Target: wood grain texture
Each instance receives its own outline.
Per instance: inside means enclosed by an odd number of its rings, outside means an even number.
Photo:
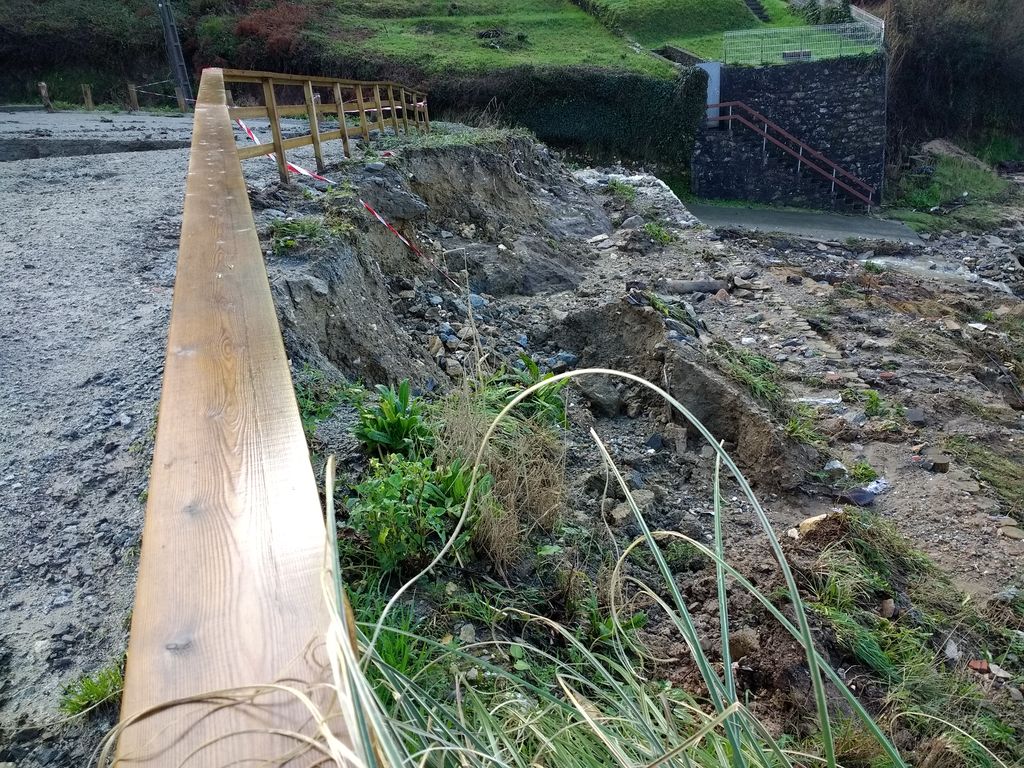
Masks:
[[[284,350],[227,111],[220,69],[203,72],[196,108],[177,273],[121,713],[123,723],[136,714],[178,698],[290,679],[312,684],[326,679],[319,641],[327,624],[320,585],[325,553],[325,529]],[[291,697],[277,694],[218,709],[208,704],[180,704],[127,725],[117,748],[117,766],[312,765],[321,761],[308,751],[297,755],[296,741],[267,733],[267,728],[310,732],[308,715]]]

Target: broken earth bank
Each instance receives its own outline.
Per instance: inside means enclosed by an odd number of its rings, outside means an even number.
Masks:
[[[828,569],[826,554],[848,549],[865,520],[925,551],[941,569],[914,577],[916,560],[895,560],[880,592],[869,594],[885,620],[913,622],[929,598],[915,594],[910,584],[952,578],[982,606],[1016,601],[1014,591],[988,601],[1019,576],[1021,503],[1012,468],[1021,458],[1020,342],[1024,313],[1016,295],[1020,276],[1009,248],[979,254],[990,280],[910,269],[922,254],[909,245],[825,243],[704,231],[663,183],[650,176],[588,169],[571,173],[548,149],[516,134],[499,134],[399,148],[381,161],[348,163],[331,173],[339,184],[286,189],[273,184],[251,192],[257,224],[268,232],[266,264],[295,374],[387,385],[409,378],[423,393],[445,393],[528,356],[546,371],[605,366],[636,374],[666,389],[712,431],[750,479],[780,538],[804,518],[828,513],[831,523],[786,545],[805,586],[811,593]],[[558,525],[537,528],[529,542],[574,549],[566,531],[588,530],[609,552],[630,542],[638,531],[614,486],[608,486],[589,428],[604,440],[653,528],[679,531],[708,542],[712,525],[712,448],[660,400],[633,382],[590,375],[568,389],[564,495]],[[740,679],[753,710],[777,731],[806,736],[813,709],[802,651],[746,592],[732,590],[730,601]],[[723,485],[727,559],[767,593],[782,584],[763,535],[731,477]],[[962,668],[992,637],[939,619],[928,625],[932,646],[946,649],[949,674],[963,675],[990,700],[1011,706],[1004,722],[1020,724],[1017,681]],[[821,650],[851,680],[872,711],[881,712],[891,680],[863,664],[831,622],[815,618]],[[366,470],[366,461],[351,433],[355,411],[342,404],[310,433],[316,462],[335,452],[353,482]],[[700,688],[684,644],[669,625],[653,617],[639,635],[660,663],[656,675]],[[710,650],[720,643],[713,571],[697,559],[678,578]],[[515,588],[544,581],[537,560],[526,546],[508,564],[478,574],[449,569],[436,577],[474,593],[479,579]],[[440,634],[477,631],[420,593],[418,610]],[[285,220],[311,218],[325,225],[316,234],[289,242],[276,235]],[[901,750],[942,754],[924,732],[893,728]],[[420,259],[361,207],[367,202],[424,252]],[[874,508],[891,529],[864,512],[839,513],[843,504]],[[940,254],[954,249],[953,233],[926,249]],[[1002,240],[1024,242],[1020,226],[1001,232]],[[578,556],[579,569],[597,584],[601,575]],[[999,456],[1003,475],[985,470]]]

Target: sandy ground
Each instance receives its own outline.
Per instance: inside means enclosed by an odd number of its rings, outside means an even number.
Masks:
[[[189,142],[192,116],[0,110],[0,142],[38,143],[38,154],[84,151],[104,153],[0,162],[0,272],[5,290],[0,291],[0,766],[81,766],[117,716],[115,705],[83,724],[64,722],[58,706],[66,684],[123,658],[129,624],[178,245],[189,150],[109,151],[154,142]],[[277,178],[274,163],[262,158],[244,163],[246,178],[259,188]],[[312,167],[309,151],[290,153],[289,158]],[[301,122],[283,121],[286,132],[302,132]]]
[[[0,291],[0,553],[0,757],[25,766],[80,765],[96,738],[81,738],[72,724],[66,738],[36,728],[61,719],[57,707],[63,686],[89,671],[119,660],[124,654],[143,513],[140,496],[145,488],[173,282],[187,159],[187,149],[39,159],[0,164],[0,269],[5,290]],[[135,135],[171,130],[177,139],[188,135],[190,119],[131,116],[106,124],[98,114],[0,114],[0,135],[61,137],[131,132]],[[97,738],[105,721],[93,725]]]

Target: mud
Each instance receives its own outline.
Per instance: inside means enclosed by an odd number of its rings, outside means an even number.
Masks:
[[[60,139],[8,139],[0,144],[0,162],[6,162],[53,157],[63,157],[188,148],[191,142],[176,140],[133,140],[123,141]]]

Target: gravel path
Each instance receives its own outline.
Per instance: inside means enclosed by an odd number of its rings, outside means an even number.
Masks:
[[[0,268],[4,289],[0,293],[0,740],[0,758],[22,766],[79,766],[116,715],[116,707],[87,725],[57,725],[62,687],[80,676],[121,659],[125,649],[151,444],[170,306],[182,206],[187,149],[26,160],[0,164]],[[96,115],[36,115],[2,115],[0,135],[30,135],[64,136],[102,125],[121,134],[128,127],[146,132],[146,116],[124,116],[124,125],[101,123]],[[190,121],[176,120],[177,136]]]

